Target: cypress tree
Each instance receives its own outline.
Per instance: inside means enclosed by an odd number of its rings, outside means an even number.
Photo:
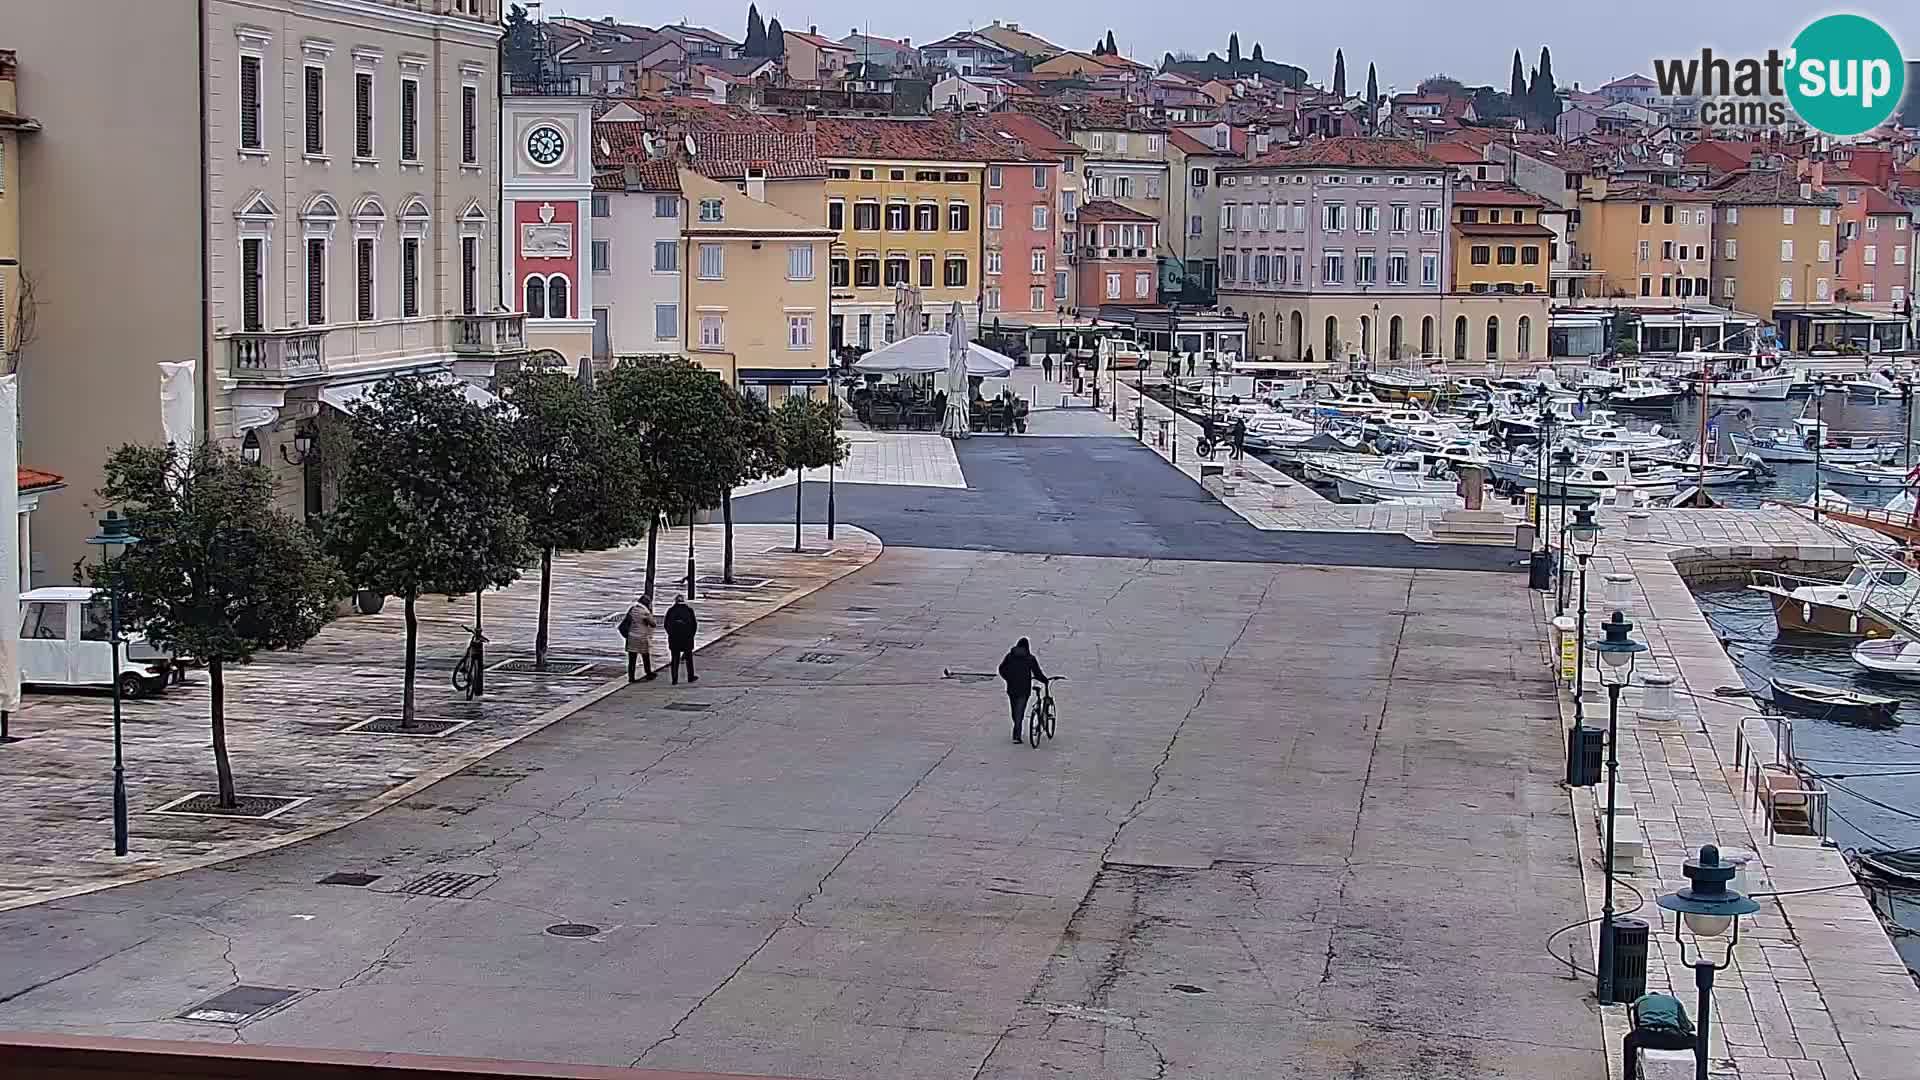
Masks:
[[[1237,64],[1241,58],[1240,46],[1237,33],[1230,34],[1227,57],[1229,62]]]
[[[1253,46],[1251,58],[1254,62],[1259,63],[1264,61],[1261,43],[1256,41]]]
[[[757,11],[757,6],[750,4],[747,20],[743,51],[746,56],[765,56],[767,47],[767,36],[765,24]]]
[[[1112,29],[1108,29],[1104,40],[1105,54],[1109,56],[1118,55],[1118,52]]]
[[[1338,97],[1344,99],[1346,95],[1346,78],[1343,52],[1337,49],[1334,70],[1332,92]]]
[[[1367,78],[1367,121],[1370,132],[1377,123],[1377,110],[1379,99],[1375,65],[1370,61]]]
[[[777,16],[768,22],[765,33],[766,37],[766,50],[765,55],[772,58],[784,58],[785,54],[784,37],[784,31]]]

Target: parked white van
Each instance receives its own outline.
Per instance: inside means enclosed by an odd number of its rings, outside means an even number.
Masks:
[[[114,683],[112,649],[109,630],[111,620],[110,601],[106,594],[91,588],[70,586],[37,588],[20,596],[19,661],[23,685],[110,687]],[[128,640],[121,652],[118,678],[123,696],[136,698],[165,691],[171,660],[159,654],[139,634],[125,634]]]

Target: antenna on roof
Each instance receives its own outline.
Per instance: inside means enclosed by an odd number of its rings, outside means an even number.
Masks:
[[[643,148],[648,158],[652,159],[657,156],[658,148],[658,144],[655,138],[651,132],[643,132]]]
[[[608,140],[602,135],[597,142],[599,151],[603,157],[611,157],[611,149]]]
[[[690,133],[683,136],[683,143],[687,154],[690,160],[697,155],[697,149],[696,144]]]

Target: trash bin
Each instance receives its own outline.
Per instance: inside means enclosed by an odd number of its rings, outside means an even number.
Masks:
[[[1613,1001],[1633,1001],[1645,995],[1649,946],[1649,924],[1644,920],[1631,917],[1617,917],[1613,920],[1612,987]]]

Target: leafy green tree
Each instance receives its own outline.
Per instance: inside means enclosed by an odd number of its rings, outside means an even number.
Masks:
[[[733,582],[734,531],[732,489],[740,484],[772,475],[780,471],[779,443],[770,408],[763,399],[744,393],[736,393],[732,399],[731,436],[713,450],[715,454],[728,456],[721,468],[732,479],[722,494],[724,533],[723,579],[728,584]]]
[[[552,568],[554,551],[603,549],[641,538],[649,520],[644,495],[636,482],[639,472],[635,443],[615,428],[604,397],[569,374],[549,368],[524,368],[507,382],[503,397],[513,410],[508,429],[524,467],[517,474],[513,501],[527,521],[527,540],[540,554],[540,592],[534,652],[536,670],[545,671],[549,639]]]
[[[784,58],[786,52],[784,41],[784,31],[777,17],[768,22],[766,30],[766,55],[772,58]]]
[[[767,55],[768,40],[766,27],[754,4],[750,4],[746,24],[745,37],[742,48],[744,55],[752,57],[759,57]]]
[[[606,381],[608,405],[616,426],[636,442],[639,477],[654,513],[691,512],[721,502],[737,476],[735,455],[722,450],[733,439],[734,391],[715,373],[680,359],[629,362],[614,369]],[[656,577],[657,526],[649,529],[649,555],[645,591],[652,594]]]
[[[326,526],[329,545],[356,587],[400,597],[404,602],[406,634],[402,724],[413,724],[418,632],[416,601],[428,593],[460,594],[511,584],[527,559],[527,521],[514,499],[522,465],[502,407],[475,405],[448,379],[404,374],[376,382],[351,413],[355,447]]]
[[[94,584],[119,590],[123,625],[138,624],[157,648],[204,661],[209,676],[211,729],[220,808],[238,807],[226,737],[224,671],[227,664],[248,662],[260,651],[297,648],[320,632],[347,591],[345,579],[308,528],[276,507],[273,474],[263,465],[248,463],[237,453],[204,443],[188,449],[126,445],[114,451],[106,463],[101,499],[123,509],[132,533],[142,539],[90,573]]]
[[[801,534],[803,515],[804,470],[845,462],[849,444],[838,434],[839,412],[837,401],[823,402],[801,397],[790,397],[771,413],[778,436],[780,464],[796,473],[796,494],[795,552],[802,550]]]
[[[1334,69],[1332,93],[1343,100],[1346,96],[1346,76],[1343,51],[1337,49]]]

